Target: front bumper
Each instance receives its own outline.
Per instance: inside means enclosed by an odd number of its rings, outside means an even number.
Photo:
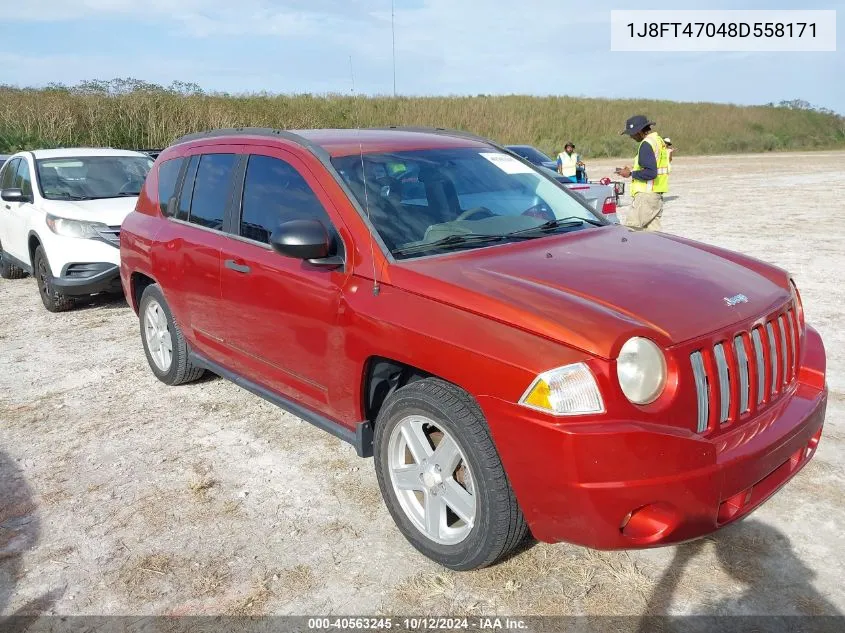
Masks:
[[[749,514],[790,480],[812,458],[821,435],[827,400],[824,351],[819,335],[808,326],[804,358],[795,388],[775,405],[729,433],[710,438],[679,428],[632,420],[576,422],[543,417],[523,407],[488,396],[479,397],[511,484],[535,538],[547,542],[565,541],[599,549],[621,549],[669,545],[701,537]]]
[[[53,278],[53,285],[64,294],[70,296],[78,296],[102,293],[122,293],[119,266],[108,262],[97,262],[95,263],[72,263],[64,266],[59,277]]]

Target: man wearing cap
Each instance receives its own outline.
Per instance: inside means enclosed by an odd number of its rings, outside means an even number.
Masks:
[[[568,142],[565,146],[564,152],[560,153],[557,158],[557,170],[560,174],[569,178],[574,182],[579,182],[578,176],[579,168],[583,165],[579,155],[575,153],[575,147],[572,142]]]
[[[667,148],[668,156],[670,165],[669,166],[669,173],[671,173],[671,164],[673,156],[674,149],[670,137],[663,138],[665,144]]]
[[[625,130],[620,134],[626,134],[639,143],[633,169],[627,166],[621,169],[617,168],[616,173],[625,178],[632,178],[630,190],[633,200],[632,209],[625,215],[624,224],[632,228],[650,231],[660,231],[663,208],[663,196],[669,189],[669,155],[664,139],[651,128],[654,124],[646,116],[638,115],[627,119]]]

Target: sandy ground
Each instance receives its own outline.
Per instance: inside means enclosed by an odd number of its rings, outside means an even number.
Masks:
[[[802,291],[808,320],[820,330],[828,350],[830,396],[826,432],[815,459],[795,480],[749,519],[714,536],[687,546],[606,554],[568,545],[536,545],[496,567],[472,573],[449,573],[416,553],[394,527],[380,498],[370,460],[358,460],[352,448],[218,378],[174,389],[158,383],[149,371],[141,347],[136,318],[122,301],[96,301],[67,314],[53,315],[42,309],[33,279],[0,283],[0,613],[119,614],[688,614],[845,614],[845,536],[845,286],[841,283],[845,229],[845,153],[676,159],[664,230],[743,251],[792,270]],[[590,164],[591,178],[610,173],[613,163]]]

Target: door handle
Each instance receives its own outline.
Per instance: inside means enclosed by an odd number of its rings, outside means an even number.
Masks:
[[[11,206],[7,204],[6,206],[5,204],[5,208],[7,209],[11,209]]]
[[[247,274],[251,271],[250,267],[246,265],[238,264],[235,260],[229,259],[224,262],[226,268],[240,273]]]

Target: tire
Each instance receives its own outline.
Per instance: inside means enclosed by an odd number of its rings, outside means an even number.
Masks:
[[[476,402],[465,391],[439,379],[427,378],[410,384],[398,390],[387,399],[377,418],[374,439],[374,460],[378,482],[388,510],[403,535],[422,554],[448,568],[460,571],[476,569],[491,565],[505,557],[526,538],[528,529],[492,440],[488,426]],[[422,461],[412,451],[421,451],[427,456]]]
[[[55,287],[53,282],[53,278],[43,246],[39,245],[35,251],[33,259],[33,269],[42,302],[45,308],[49,311],[54,313],[63,312],[69,310],[73,307],[75,302],[73,298],[64,294]]]
[[[188,346],[183,334],[173,318],[172,314],[160,288],[156,283],[145,288],[139,306],[139,319],[142,344],[151,370],[160,381],[172,386],[188,383],[199,379],[204,373],[204,369],[194,366],[190,360]],[[170,349],[167,354],[168,344]]]

